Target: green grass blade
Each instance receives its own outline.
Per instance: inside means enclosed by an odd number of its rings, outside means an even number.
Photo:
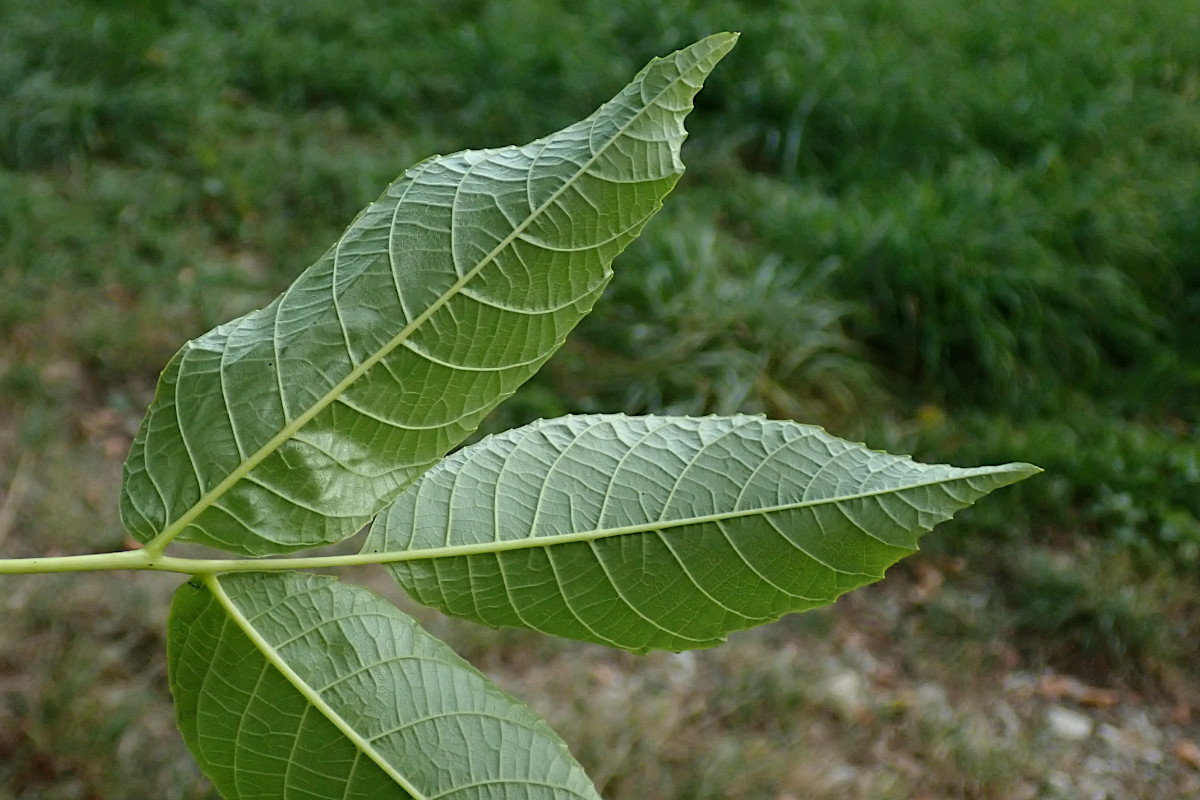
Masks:
[[[680,650],[717,645],[729,632],[830,603],[845,592],[882,578],[887,567],[917,549],[918,537],[990,491],[1039,472],[1027,463],[967,469],[923,464],[840,440],[815,427],[751,416],[684,418],[597,415],[543,421],[482,441],[449,457],[411,487],[376,521],[363,552],[407,552],[415,558],[387,565],[388,572],[418,601],[491,626],[518,626],[641,652],[656,649]]]
[[[505,693],[399,610],[362,588],[340,584],[332,578],[294,573],[248,573],[209,577],[199,586],[189,583],[179,588],[171,609],[168,647],[170,680],[180,728],[191,751],[222,795],[230,800],[265,797],[430,799],[451,796],[465,800],[515,796],[553,800],[599,800],[595,790],[560,738],[532,710]]]
[[[126,463],[121,506],[123,523],[138,540],[160,547],[177,538],[251,555],[281,553],[341,540],[355,532],[394,496],[474,430],[486,413],[534,373],[592,306],[611,275],[610,262],[638,233],[682,174],[683,121],[703,80],[737,38],[720,33],[647,66],[622,92],[587,119],[529,145],[435,157],[409,170],[354,221],[336,244],[271,305],[223,325],[184,346],[168,365]]]

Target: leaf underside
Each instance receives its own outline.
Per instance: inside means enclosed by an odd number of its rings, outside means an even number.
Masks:
[[[344,585],[329,577],[273,572],[208,577],[201,585],[183,584],[172,603],[168,642],[169,672],[180,728],[191,751],[222,795],[230,800],[290,798],[388,799],[533,800],[600,799],[560,738],[533,711],[505,693],[395,607],[362,588]]]
[[[363,552],[405,554],[386,569],[418,602],[492,626],[517,626],[640,652],[656,649],[681,650],[718,645],[726,634],[829,603],[847,591],[882,578],[886,568],[916,549],[919,536],[987,493],[1040,471],[1026,463],[967,469],[919,463],[840,440],[815,427],[751,416],[688,418],[595,415],[541,421],[482,441],[447,458],[401,495],[375,522]]]
[[[682,124],[705,77],[736,40],[734,34],[718,34],[647,66],[621,93],[585,120],[529,145],[435,157],[409,169],[354,221],[336,244],[274,302],[187,343],[167,365],[125,466],[121,510],[124,526],[141,542],[191,541],[251,556],[283,553],[342,540],[356,532],[398,493],[474,430],[485,415],[534,373],[590,309],[611,276],[609,263],[639,232],[684,171],[678,152],[686,134]]]

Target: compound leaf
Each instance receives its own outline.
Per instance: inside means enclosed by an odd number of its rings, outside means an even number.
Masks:
[[[784,614],[829,604],[843,593],[882,578],[886,568],[916,549],[919,536],[987,493],[1040,471],[1026,463],[968,469],[918,463],[834,438],[816,427],[750,416],[683,418],[595,415],[542,421],[490,438],[450,456],[401,495],[376,521],[363,552],[396,554],[388,572],[419,602],[492,626],[517,626],[636,651],[716,646],[730,632],[774,620]]]
[[[338,541],[356,532],[396,494],[473,431],[486,413],[534,373],[592,306],[611,275],[609,263],[639,232],[684,171],[679,155],[686,116],[705,76],[737,40],[734,34],[718,34],[648,65],[622,92],[587,119],[529,145],[435,157],[410,169],[359,215],[335,245],[274,302],[187,343],[167,365],[125,466],[121,509],[124,525],[140,542],[186,540],[249,555],[282,553]]]
[[[560,738],[533,711],[504,692],[396,608],[362,588],[340,584],[332,578],[287,572],[214,575],[180,587],[171,608],[168,647],[170,681],[184,738],[205,772],[227,800],[294,798],[342,800],[454,799],[598,800],[597,793]]]

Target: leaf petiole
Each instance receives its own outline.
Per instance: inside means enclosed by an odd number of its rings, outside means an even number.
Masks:
[[[11,559],[0,559],[0,575],[35,574],[121,570],[161,571],[200,576],[231,572],[316,569],[384,563],[414,558],[414,553],[387,553],[353,554],[336,556],[247,559],[202,559],[160,555],[144,549],[111,553]]]

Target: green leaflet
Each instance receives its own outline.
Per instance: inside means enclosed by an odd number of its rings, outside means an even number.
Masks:
[[[542,421],[482,441],[447,458],[406,491],[376,521],[363,552],[404,552],[406,559],[388,565],[389,573],[418,601],[491,626],[518,626],[641,652],[656,649],[680,650],[717,645],[729,633],[832,602],[845,592],[882,578],[887,567],[916,549],[919,536],[990,491],[1036,474],[1038,468],[1024,464],[968,469],[921,464],[840,440],[815,427],[751,416],[683,418],[596,415]]]
[[[199,586],[188,583],[180,587],[171,608],[168,647],[170,680],[180,728],[190,749],[225,798],[339,798],[343,800],[450,797],[462,800],[519,797],[534,800],[599,797],[558,736],[530,709],[509,696],[392,605],[361,588],[344,585],[331,578],[284,572],[210,576]]]
[[[337,243],[274,302],[187,343],[168,364],[126,463],[121,501],[122,521],[135,538],[158,548],[177,538],[253,556],[288,552],[345,539],[366,524],[386,503],[474,430],[485,414],[535,372],[594,303],[611,275],[609,263],[638,233],[682,174],[683,121],[704,78],[737,39],[720,33],[647,66],[622,92],[586,120],[526,146],[467,152],[430,159],[408,170],[355,220]]]

